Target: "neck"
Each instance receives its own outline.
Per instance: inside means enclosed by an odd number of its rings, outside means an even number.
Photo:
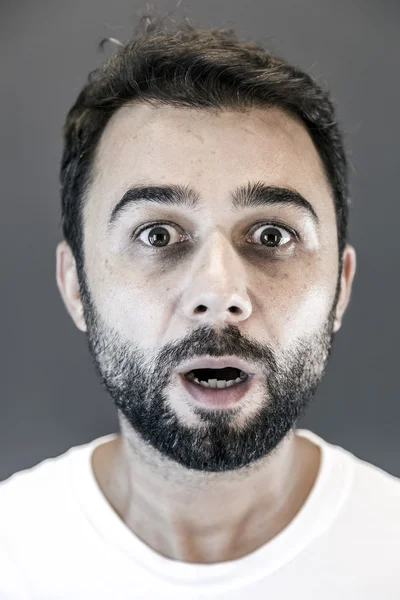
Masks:
[[[121,428],[122,435],[111,441],[96,448],[92,458],[93,471],[99,486],[110,505],[132,532],[154,550],[171,559],[197,563],[216,563],[239,558],[267,543],[288,525],[303,505],[313,486],[319,469],[320,451],[316,445],[292,432],[286,436],[274,453],[252,466],[238,472],[212,473],[189,470],[163,457],[144,444],[132,431],[125,431]]]

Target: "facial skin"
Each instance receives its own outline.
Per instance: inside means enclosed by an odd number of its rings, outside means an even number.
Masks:
[[[355,249],[347,244],[339,274],[336,221],[333,201],[320,158],[303,124],[278,109],[253,109],[245,113],[227,111],[211,114],[195,110],[138,105],[121,108],[111,119],[101,139],[96,158],[94,179],[84,211],[85,276],[80,282],[72,253],[64,241],[57,246],[57,282],[66,307],[79,330],[87,333],[88,347],[100,378],[118,411],[122,436],[94,452],[93,467],[99,486],[116,512],[137,535],[163,555],[191,562],[214,562],[238,558],[264,544],[288,524],[304,503],[319,470],[319,451],[313,444],[295,435],[293,428],[313,397],[327,365],[333,341],[349,301],[356,265]],[[255,384],[235,410],[210,410],[193,405],[174,370],[193,357],[235,355],[258,366]],[[115,205],[129,187],[136,183],[160,185],[173,184],[190,185],[202,199],[199,209],[156,205],[129,206],[109,233],[106,224]],[[229,194],[251,181],[296,190],[312,204],[319,219],[319,229],[307,214],[284,204],[233,211]],[[150,242],[151,226],[133,241],[132,232],[158,221],[167,221],[159,231],[170,246],[154,248]],[[287,246],[268,248],[262,243],[262,231],[277,221]]]

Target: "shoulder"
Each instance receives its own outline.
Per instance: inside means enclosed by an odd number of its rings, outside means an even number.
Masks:
[[[0,482],[0,529],[1,535],[0,546],[4,540],[20,541],[30,536],[34,538],[43,527],[44,523],[48,527],[57,522],[62,511],[66,509],[70,503],[70,493],[69,479],[71,452],[67,451],[59,456],[48,458],[29,468],[16,472],[6,479]]]
[[[64,462],[53,459],[46,459],[32,467],[16,472],[6,479],[0,482],[0,530],[4,531],[13,520],[17,520],[21,522],[27,517],[40,514],[44,509],[44,505],[49,503],[50,499],[55,495],[60,488],[62,477],[60,471],[64,470]]]
[[[368,547],[375,544],[375,550],[383,544],[387,544],[387,548],[397,546],[400,554],[400,478],[371,463],[356,456],[348,451],[340,449],[344,460],[351,464],[351,476],[346,494],[344,494],[342,511],[340,511],[338,518],[346,528],[354,534],[352,542],[358,541]]]
[[[374,464],[362,459],[347,451],[345,452],[352,457],[354,465],[353,487],[357,494],[372,506],[377,502],[385,501],[388,508],[392,508],[400,513],[400,478],[393,474]]]

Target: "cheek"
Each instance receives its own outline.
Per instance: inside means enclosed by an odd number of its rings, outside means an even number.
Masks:
[[[321,330],[326,322],[329,312],[330,305],[327,292],[317,286],[309,287],[301,294],[293,294],[287,297],[272,309],[266,302],[264,309],[265,318],[264,321],[264,328],[270,340],[276,347],[287,348],[295,341],[299,339],[308,339]]]
[[[287,317],[287,326],[291,332],[297,337],[303,336],[314,331],[318,331],[325,322],[329,312],[330,306],[330,291],[318,284],[307,286],[307,287],[297,296],[288,308]]]
[[[253,301],[257,301],[257,311],[263,315],[263,324],[272,342],[285,347],[295,339],[309,336],[320,330],[325,323],[330,311],[335,290],[334,272],[329,276],[328,268],[317,261],[308,265],[297,266],[292,269],[282,270],[280,274],[273,277],[267,277],[253,286]]]
[[[109,326],[114,328],[120,335],[128,341],[137,340],[142,348],[154,348],[160,341],[160,335],[159,326],[162,322],[170,303],[166,296],[168,289],[175,289],[171,280],[172,274],[161,276],[159,271],[152,273],[148,268],[133,268],[114,264],[106,259],[103,263],[103,270],[102,275],[97,277],[93,286],[96,305],[100,313]]]

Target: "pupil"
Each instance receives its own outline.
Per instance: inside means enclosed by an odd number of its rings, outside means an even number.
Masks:
[[[166,234],[167,238],[167,242],[165,243],[168,243],[170,236],[168,232],[164,227],[158,226],[159,227],[154,227],[151,231],[153,232],[156,231],[160,232],[155,234],[153,233],[149,234],[149,239],[151,244],[157,246],[162,246],[164,245],[163,240],[163,238]]]
[[[278,245],[281,238],[281,235],[279,231],[275,228],[270,227],[265,230],[265,231],[269,231],[273,230],[273,233],[263,234],[262,233],[262,238],[266,241],[266,245],[269,246],[273,246],[276,241]]]

